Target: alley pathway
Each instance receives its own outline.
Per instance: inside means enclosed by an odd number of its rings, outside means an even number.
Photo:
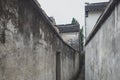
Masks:
[[[83,67],[81,73],[78,78],[77,80],[85,80],[85,67]]]

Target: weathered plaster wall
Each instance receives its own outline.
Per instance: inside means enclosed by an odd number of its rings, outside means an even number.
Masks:
[[[69,43],[71,41],[69,40],[76,41],[78,39],[79,33],[80,32],[73,32],[71,33],[60,33],[61,36],[65,42]]]
[[[49,22],[48,18],[44,12],[36,2],[36,0],[0,0],[0,80],[56,80],[56,53],[60,51],[61,75],[61,80],[68,80],[73,77],[76,72],[77,72],[79,63],[79,54],[72,48],[65,43],[63,41],[57,33],[53,27],[53,25]]]
[[[114,8],[114,10],[111,9],[105,13],[109,13],[108,14],[112,11],[112,12],[109,17],[107,14],[106,18],[108,16],[107,20],[105,20],[103,24],[102,24],[100,29],[99,29],[95,35],[86,46],[86,57],[85,55],[86,59],[85,61],[86,67],[85,66],[86,71],[85,69],[86,75],[86,80],[120,80],[120,68],[119,70],[120,66],[120,1],[118,0],[111,0],[111,2],[113,2],[115,6],[115,8],[111,4],[110,7],[113,8]]]

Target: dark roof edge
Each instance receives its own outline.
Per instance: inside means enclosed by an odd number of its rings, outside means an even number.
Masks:
[[[104,1],[106,2],[100,2],[90,3],[86,3],[88,4],[84,6],[88,6],[94,4],[105,4],[110,2],[108,1]]]
[[[68,26],[69,25],[80,26],[80,24],[60,24],[58,25],[54,25],[57,26]]]
[[[60,40],[67,46],[77,52],[77,50],[76,50],[65,42],[64,41],[55,29],[53,24],[52,23],[49,19],[47,15],[42,9],[39,4],[37,0],[30,0],[34,3],[32,4],[35,4],[36,9],[37,8],[41,15],[47,23],[49,25],[50,25],[51,30],[56,34],[54,35],[57,35]]]
[[[119,4],[120,0],[111,0],[104,12],[102,13],[95,25],[92,31],[86,40],[85,45],[86,47],[88,44],[92,39],[98,31],[102,26],[101,26],[104,22],[105,21],[106,21],[111,14],[115,7],[115,6]]]
[[[91,12],[96,11],[101,11],[101,9],[105,10],[103,9],[109,4],[108,0],[107,2],[103,2],[95,3],[89,3],[86,5],[85,6],[85,12],[88,11],[93,11]],[[92,9],[92,7],[93,7],[93,8]]]

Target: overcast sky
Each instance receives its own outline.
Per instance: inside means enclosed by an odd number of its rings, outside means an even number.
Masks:
[[[85,0],[87,1],[83,0],[38,0],[42,8],[47,14],[49,16],[53,16],[55,19],[57,24],[66,24],[71,23],[71,21],[73,17],[76,18],[81,25],[81,26],[84,25],[84,2],[91,2],[89,3],[96,2],[100,2],[109,1],[107,0]]]

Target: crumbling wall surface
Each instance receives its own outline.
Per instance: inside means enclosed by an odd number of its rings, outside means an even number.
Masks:
[[[86,76],[86,80],[120,80],[120,68],[119,70],[120,66],[120,1],[116,0],[110,0],[113,1],[113,2],[116,1],[115,4],[114,2],[115,8],[111,5],[113,9],[113,11],[111,8],[108,14],[111,14],[106,16],[108,16],[108,17],[101,26],[101,27],[97,32],[95,35],[86,46],[86,56],[85,56],[86,58],[85,63],[86,65],[85,70]]]
[[[57,65],[56,57],[56,53],[60,51],[60,64],[61,68],[60,73],[61,80],[68,80],[74,75],[78,68],[79,63],[79,59],[78,54],[75,50],[65,43],[63,41],[57,33],[53,27],[53,25],[49,22],[48,18],[42,9],[41,9],[39,4],[37,4],[36,0],[0,0],[0,80],[56,80],[56,73],[57,75],[56,68],[56,63]]]

